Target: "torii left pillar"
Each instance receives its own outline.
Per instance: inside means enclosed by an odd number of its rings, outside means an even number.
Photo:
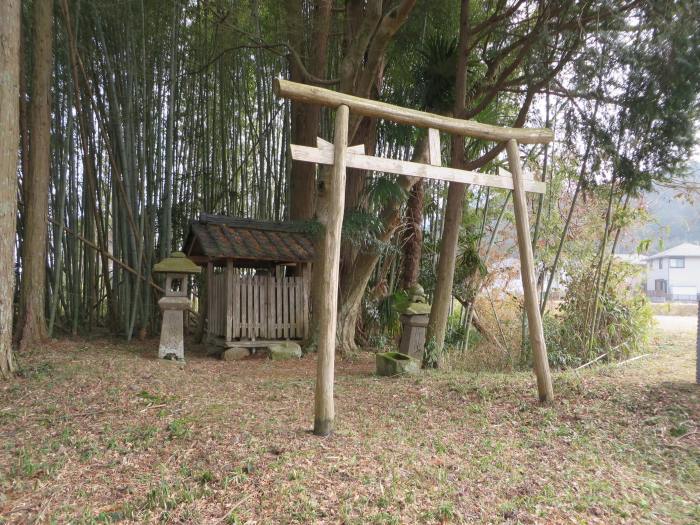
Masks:
[[[349,113],[349,106],[340,104],[336,112],[334,138],[334,162],[329,179],[324,181],[327,201],[327,215],[322,222],[325,229],[322,242],[322,255],[319,259],[318,277],[321,291],[317,319],[319,328],[314,428],[314,434],[324,436],[333,432],[334,410],[333,388],[334,384],[334,363],[335,353],[341,233],[344,210]]]

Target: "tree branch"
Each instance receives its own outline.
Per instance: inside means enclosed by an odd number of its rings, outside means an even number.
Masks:
[[[483,155],[475,160],[467,162],[465,169],[470,170],[475,170],[480,168],[489,162],[493,160],[505,149],[506,143],[503,142],[496,145]],[[533,99],[536,92],[536,89],[529,89],[524,102],[512,126],[516,128],[523,126],[525,122]]]

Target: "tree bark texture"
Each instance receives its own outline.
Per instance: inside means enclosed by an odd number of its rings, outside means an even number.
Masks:
[[[309,163],[296,162],[291,164],[290,179],[290,202],[289,215],[291,220],[307,220],[313,217],[315,209],[315,181],[316,165]],[[307,72],[315,77],[323,77],[325,73],[332,4],[331,0],[316,0],[314,8],[312,34]],[[301,145],[314,146],[319,133],[320,107],[291,101],[291,129],[292,143]],[[302,14],[301,2],[289,1],[288,6],[288,28],[290,44],[298,54],[304,47],[301,18]],[[310,82],[300,65],[293,60],[290,65],[290,79],[299,82]]]
[[[357,169],[348,169],[347,175],[345,197],[345,213],[364,208],[366,204],[362,199],[365,194],[366,171]],[[365,118],[360,123],[354,139],[353,144],[364,144],[365,154],[372,155],[376,154],[377,131],[377,119],[371,118]],[[351,275],[354,267],[358,249],[349,241],[344,239],[341,248],[340,279],[341,290],[345,290],[352,279]]]
[[[424,366],[438,366],[437,357],[443,348],[452,294],[456,254],[463,209],[464,198],[468,185],[457,183],[449,183],[443,230],[441,239],[435,290],[426,336],[426,344],[431,347],[431,352],[424,352]],[[461,7],[458,57],[456,66],[454,114],[455,118],[464,118],[467,93],[467,62],[468,58],[470,5],[469,0],[462,0]],[[451,164],[453,168],[466,169],[465,148],[465,137],[453,134],[451,146]]]
[[[380,257],[380,253],[373,251],[365,251],[357,255],[346,285],[341,292],[341,301],[338,316],[338,348],[345,352],[351,352],[357,349],[355,338],[357,322],[361,311],[362,299],[365,290],[374,269]],[[381,218],[384,229],[379,241],[386,242],[390,240],[401,223],[401,202],[392,199],[384,208],[381,214]],[[412,161],[428,163],[428,144],[427,137],[423,136],[416,145]],[[410,191],[413,186],[419,179],[405,176],[399,176],[397,183],[406,191]]]
[[[0,4],[0,377],[7,378],[14,372],[15,367],[12,349],[12,330],[14,279],[14,263],[17,196],[17,171],[19,136],[19,91],[20,45],[20,0],[3,0]]]
[[[418,283],[420,272],[420,268],[423,238],[423,216],[424,182],[421,178],[413,187],[410,192],[406,206],[404,227],[402,234],[403,264],[401,278],[401,287],[405,290]]]
[[[383,2],[374,0],[370,2],[352,1],[346,3],[345,13],[344,52],[339,67],[338,91],[366,98],[370,97],[377,86],[377,79],[381,78],[385,53],[395,34],[406,21],[417,0],[404,0],[390,9],[384,9]],[[338,348],[342,351],[355,349],[355,330],[360,311],[362,295],[378,259],[378,254],[360,254],[355,257],[354,250],[346,245],[342,249],[340,274],[341,290],[338,317]],[[361,127],[363,116],[349,115],[348,144],[365,143],[367,152],[373,152],[376,145],[376,120],[369,120]],[[355,206],[364,185],[365,173],[349,170],[347,176],[347,185],[345,190],[346,210]],[[312,303],[314,312],[318,312],[318,306],[324,299],[325,290],[320,286],[317,278],[318,270],[314,269],[312,283]],[[323,189],[319,189],[316,216],[322,224],[329,211],[325,207]],[[392,235],[397,226],[385,222],[387,229]],[[292,188],[291,206],[295,207],[294,197],[299,191]],[[317,337],[317,328],[312,328],[311,340]],[[323,254],[318,239],[316,254]]]
[[[33,5],[33,35],[34,49],[30,109],[30,135],[29,172],[25,190],[25,229],[20,307],[20,348],[24,349],[46,338],[45,306],[48,194],[50,171],[50,88],[53,53],[52,48],[53,0],[36,0]]]

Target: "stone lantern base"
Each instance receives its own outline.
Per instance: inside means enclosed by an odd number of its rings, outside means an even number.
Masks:
[[[163,312],[163,316],[160,340],[158,358],[174,358],[178,360],[184,360],[184,335],[183,331],[184,319],[184,311],[189,307],[190,303],[188,297],[177,297],[167,296],[160,299],[158,305]]]
[[[428,314],[412,314],[406,313],[401,315],[402,329],[402,334],[400,344],[400,352],[409,356],[422,362],[426,337],[426,328],[428,324]]]

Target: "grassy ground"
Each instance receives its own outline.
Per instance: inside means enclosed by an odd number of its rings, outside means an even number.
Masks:
[[[698,309],[697,303],[670,303],[650,303],[653,311],[655,315],[687,316],[696,317]]]
[[[700,387],[694,385],[693,333],[672,337],[661,336],[648,356],[625,365],[555,375],[556,403],[546,408],[535,403],[533,378],[527,373],[506,375],[435,372],[416,378],[374,378],[371,356],[337,364],[337,433],[326,439],[308,434],[312,419],[314,358],[291,362],[225,362],[189,355],[186,367],[154,359],[155,343],[61,341],[22,357],[23,377],[0,387],[0,522],[97,523],[122,522],[220,523],[700,523]]]

